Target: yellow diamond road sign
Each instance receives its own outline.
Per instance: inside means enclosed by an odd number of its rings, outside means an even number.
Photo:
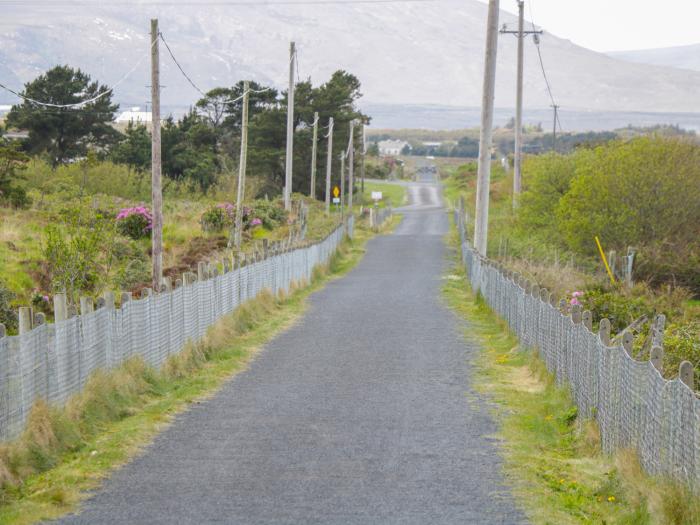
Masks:
[[[333,189],[333,196],[337,198],[338,196],[339,198],[340,191],[337,185]]]

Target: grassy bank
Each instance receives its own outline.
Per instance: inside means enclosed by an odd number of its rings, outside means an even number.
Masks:
[[[478,343],[483,349],[476,361],[474,379],[476,389],[494,403],[493,413],[500,428],[498,436],[505,461],[506,477],[511,481],[515,494],[530,520],[536,524],[576,524],[580,523],[633,524],[700,524],[700,499],[681,486],[644,475],[634,452],[624,451],[612,458],[601,454],[598,429],[594,422],[579,420],[567,388],[558,387],[542,361],[535,352],[521,348],[505,323],[494,314],[481,298],[473,296],[461,265],[456,259],[443,290],[445,300],[458,316],[468,321],[469,327],[466,337]],[[450,240],[452,246],[457,246],[454,231]]]
[[[365,243],[373,234],[366,229],[357,226],[355,238],[344,243],[327,267],[315,269],[313,282],[296,288],[287,296],[274,297],[269,294],[263,294],[220,321],[209,330],[205,339],[171,358],[160,371],[149,369],[140,359],[133,359],[114,371],[96,373],[81,394],[76,396],[62,409],[50,408],[38,402],[32,413],[28,427],[21,439],[0,448],[0,523],[29,523],[54,518],[76,509],[88,491],[96,488],[111,471],[133,458],[179,413],[216,392],[223,383],[242,370],[264,344],[299,318],[305,310],[308,296],[329,281],[349,271],[362,258]]]
[[[377,191],[382,192],[383,198],[378,205],[381,207],[385,207],[386,205],[390,205],[394,208],[404,205],[406,202],[406,190],[405,186],[398,184],[371,182],[365,181],[365,188],[364,199],[367,204],[372,203],[371,195],[373,191]]]

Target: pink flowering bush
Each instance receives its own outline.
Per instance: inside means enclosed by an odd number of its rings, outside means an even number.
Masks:
[[[581,291],[573,291],[575,292],[571,293],[571,298],[569,302],[571,306],[582,306],[582,304],[579,299],[581,297],[585,294]]]
[[[117,228],[120,233],[133,239],[139,239],[150,236],[153,224],[153,220],[150,210],[143,206],[138,206],[130,208],[125,208],[120,210],[116,218],[117,224]]]
[[[200,219],[201,228],[205,232],[219,232],[225,229],[234,227],[236,216],[236,205],[227,202],[217,204],[211,207],[204,212]],[[242,226],[244,230],[250,228],[250,223],[252,210],[245,205],[242,210]]]
[[[250,226],[253,227],[259,226],[263,224],[263,221],[259,218],[255,218],[250,222]]]

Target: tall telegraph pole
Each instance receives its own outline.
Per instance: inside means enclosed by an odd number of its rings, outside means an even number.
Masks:
[[[326,215],[330,214],[331,177],[332,173],[333,151],[333,140],[334,120],[331,116],[329,120],[328,131],[327,160],[326,165],[326,175],[325,198],[325,207]]]
[[[340,198],[341,216],[344,216],[345,204],[345,159],[346,153],[341,151],[340,158]]]
[[[249,81],[244,81],[244,91],[242,105],[241,138],[238,184],[237,191],[236,207],[235,226],[235,245],[236,249],[240,249],[241,243],[241,237],[243,208],[243,204],[245,196],[245,182],[247,162],[248,123],[249,101]]]
[[[487,250],[488,218],[490,183],[491,155],[493,118],[498,34],[499,0],[489,0],[483,89],[479,155],[477,182],[475,229],[474,245],[478,253],[485,256]]]
[[[519,196],[522,190],[522,177],[521,172],[522,156],[523,84],[524,60],[524,42],[525,36],[532,34],[542,34],[542,31],[524,31],[524,0],[518,0],[519,17],[518,24],[518,31],[513,31],[507,30],[505,26],[500,32],[504,34],[513,34],[518,38],[517,57],[517,73],[516,106],[515,125],[514,129],[515,137],[514,166],[513,193],[513,208],[517,206]]]
[[[348,154],[348,170],[349,174],[348,181],[348,203],[349,213],[352,214],[353,210],[354,175],[354,134],[355,122],[351,120],[350,124]]]
[[[560,106],[554,104],[550,106],[553,108],[554,115],[553,120],[553,132],[552,147],[552,151],[556,152],[556,136],[557,130],[558,114],[558,110]]]
[[[365,199],[365,195],[364,191],[365,187],[364,185],[365,181],[365,167],[366,145],[366,131],[364,123],[362,125],[362,140],[361,163],[361,199],[361,204],[364,205]]]
[[[151,90],[152,134],[152,218],[152,286],[154,291],[160,292],[163,276],[162,232],[163,228],[161,174],[161,133],[160,110],[160,86],[159,79],[160,75],[159,64],[159,31],[157,19],[151,19]]]
[[[318,125],[319,121],[319,116],[318,112],[314,112],[313,133],[312,156],[311,172],[310,191],[310,197],[315,200],[316,188],[316,180],[317,158]]]
[[[287,211],[291,211],[292,180],[293,158],[294,111],[294,97],[295,53],[296,55],[295,43],[291,41],[290,46],[289,75],[288,102],[287,119],[286,163],[285,170],[284,204]]]

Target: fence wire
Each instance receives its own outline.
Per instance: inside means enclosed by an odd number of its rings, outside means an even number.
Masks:
[[[603,449],[607,454],[623,449],[636,449],[643,467],[649,474],[666,476],[691,485],[700,481],[700,402],[693,391],[679,379],[667,381],[650,361],[637,361],[621,346],[608,346],[582,322],[575,322],[570,315],[562,313],[546,291],[524,283],[492,261],[479,255],[469,244],[463,217],[455,211],[455,222],[459,229],[462,261],[473,289],[479,291],[490,307],[502,317],[525,346],[536,348],[559,383],[569,385],[581,418],[595,418],[599,425]]]
[[[236,268],[214,277],[181,286],[170,291],[127,301],[118,308],[103,307],[92,312],[52,324],[42,324],[19,336],[0,336],[0,441],[13,440],[21,434],[32,406],[39,398],[55,405],[62,405],[74,394],[81,391],[91,374],[97,370],[112,368],[135,356],[140,356],[151,366],[160,367],[168,357],[181,351],[187,342],[200,340],[211,325],[266,289],[273,292],[288,291],[293,282],[310,281],[314,267],[327,263],[346,234],[352,235],[354,219],[350,218],[322,241],[302,248],[272,255],[261,261]]]

